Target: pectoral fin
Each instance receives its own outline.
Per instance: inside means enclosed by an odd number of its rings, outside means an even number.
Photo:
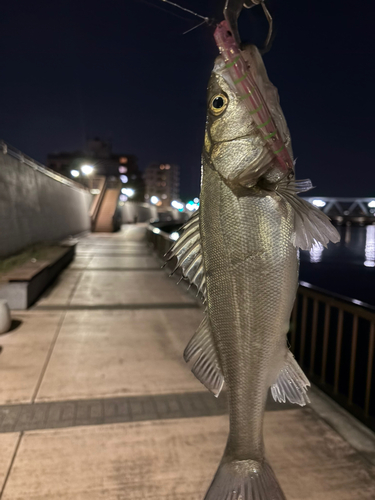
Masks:
[[[281,402],[285,403],[287,400],[292,403],[304,406],[310,401],[307,395],[307,389],[310,385],[310,383],[295,359],[292,353],[288,351],[286,363],[281,370],[275,383],[271,387],[271,392],[273,397],[276,402]]]
[[[282,182],[278,185],[277,192],[284,200],[290,204],[294,211],[295,215],[295,230],[292,241],[295,247],[305,250],[311,250],[315,243],[320,243],[326,247],[329,241],[336,243],[340,240],[340,236],[338,232],[331,222],[328,216],[308,202],[298,197],[296,193],[307,191],[312,188],[311,180],[303,180],[302,181]]]
[[[218,355],[211,330],[209,321],[207,314],[196,332],[188,344],[184,352],[184,358],[187,363],[192,360],[194,361],[191,371],[203,385],[217,397],[218,397],[222,389],[224,382],[224,378],[222,372]]]
[[[189,280],[190,284],[196,285],[198,292],[202,293],[203,297],[206,297],[206,291],[202,251],[200,241],[199,209],[197,210],[189,220],[182,228],[182,234],[181,236],[172,247],[168,253],[168,260],[176,256],[178,262],[174,271],[181,267],[182,271],[183,277]]]

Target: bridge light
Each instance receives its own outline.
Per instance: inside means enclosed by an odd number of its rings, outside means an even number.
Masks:
[[[369,208],[375,208],[375,200],[373,200],[369,202],[368,205]]]
[[[173,241],[177,241],[178,240],[180,236],[178,232],[172,232],[170,235],[170,239],[175,240]]]
[[[158,197],[156,196],[151,196],[150,200],[152,204],[156,205],[160,201]]]
[[[312,202],[313,205],[319,208],[321,208],[325,207],[327,203],[323,200],[319,199],[314,199]]]
[[[171,202],[171,206],[176,209],[180,210],[184,208],[184,205],[180,202],[176,200],[174,200]]]
[[[80,174],[78,170],[71,170],[70,174],[72,175],[70,176],[77,178],[75,177],[79,177]]]
[[[81,166],[81,170],[84,175],[89,175],[94,171],[94,167],[86,164]]]

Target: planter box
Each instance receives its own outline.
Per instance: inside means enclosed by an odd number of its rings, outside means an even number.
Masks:
[[[74,259],[76,244],[66,246],[62,246],[57,258],[37,262],[33,265],[29,263],[16,269],[3,278],[3,284],[0,288],[0,299],[6,299],[10,309],[24,310],[29,308],[40,296],[43,292],[55,279],[66,266]]]

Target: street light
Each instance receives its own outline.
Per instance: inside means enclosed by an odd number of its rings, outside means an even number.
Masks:
[[[184,207],[183,203],[180,202],[176,200],[174,200],[171,202],[171,206],[176,209],[180,210],[184,208]]]
[[[178,240],[180,236],[178,232],[172,232],[170,235],[170,239],[174,240],[172,241],[176,241]]]
[[[122,188],[121,191],[123,194],[129,197],[133,197],[135,193],[135,190],[131,188]]]
[[[89,165],[86,164],[81,166],[81,172],[85,175],[89,175],[94,171],[94,167],[93,167],[90,165]]]
[[[80,173],[78,170],[71,170],[70,175],[71,173],[71,176],[76,178],[79,177]]]

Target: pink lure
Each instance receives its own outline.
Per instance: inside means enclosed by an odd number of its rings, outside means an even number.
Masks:
[[[215,40],[238,93],[247,106],[252,117],[266,142],[274,154],[277,161],[277,165],[280,171],[287,174],[293,170],[293,162],[283,141],[269,110],[266,102],[256,83],[242,54],[231,32],[227,21],[222,21],[217,27],[214,34]]]

